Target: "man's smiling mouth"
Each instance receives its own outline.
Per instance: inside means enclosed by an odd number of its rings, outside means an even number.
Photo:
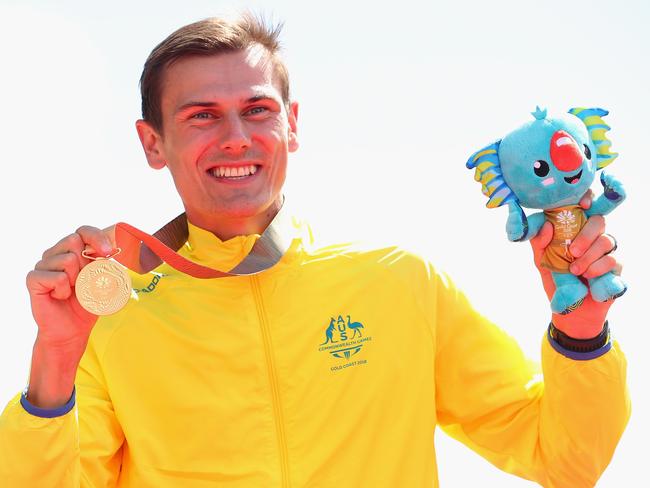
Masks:
[[[212,168],[208,171],[211,175],[217,178],[224,179],[239,179],[247,177],[255,174],[258,169],[258,165],[247,165],[235,167],[221,166]]]
[[[577,184],[580,179],[582,175],[582,169],[579,173],[573,176],[567,177],[564,178],[565,181],[570,184]]]

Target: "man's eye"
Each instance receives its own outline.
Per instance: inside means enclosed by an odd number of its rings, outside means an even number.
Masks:
[[[269,110],[265,107],[254,107],[250,109],[249,109],[247,113],[253,115],[261,114],[266,112]]]
[[[208,119],[213,118],[212,114],[211,114],[207,112],[202,112],[192,115],[192,118],[195,119]]]

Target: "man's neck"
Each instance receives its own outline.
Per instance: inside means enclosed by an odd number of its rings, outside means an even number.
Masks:
[[[221,240],[225,241],[237,236],[256,234],[261,235],[278,213],[282,205],[280,200],[260,213],[252,216],[240,217],[212,218],[207,219],[202,216],[191,215],[188,211],[188,220],[194,225],[203,229],[211,232]]]

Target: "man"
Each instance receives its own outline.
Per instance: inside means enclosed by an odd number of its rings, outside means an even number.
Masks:
[[[448,277],[417,257],[395,248],[363,250],[344,245],[318,248],[311,243],[309,229],[296,219],[280,230],[292,243],[276,265],[258,274],[201,280],[185,275],[165,264],[145,276],[133,275],[135,296],[121,312],[101,319],[81,308],[74,292],[75,278],[88,262],[83,250],[106,256],[115,250],[109,234],[85,225],[46,251],[26,280],[38,329],[28,389],[11,401],[0,419],[0,477],[6,486],[233,487],[392,487],[437,485],[433,436],[437,424],[504,470],[549,486],[592,487],[610,460],[629,415],[624,356],[610,340],[605,319],[610,303],[600,304],[587,298],[582,306],[567,316],[553,316],[553,336],[543,338],[544,386],[511,338],[475,311]],[[236,268],[279,213],[285,212],[282,193],[288,153],[297,150],[298,105],[290,100],[287,72],[277,53],[277,32],[246,15],[233,23],[212,18],[181,28],[156,47],[146,62],[141,81],[144,118],[135,124],[150,167],[169,168],[186,211],[189,236],[178,254],[219,271]],[[592,218],[573,245],[578,274],[587,277],[621,269],[611,253],[615,244],[604,232],[604,220]],[[548,226],[532,244],[537,264],[552,235]],[[547,294],[553,291],[549,275],[540,269]]]

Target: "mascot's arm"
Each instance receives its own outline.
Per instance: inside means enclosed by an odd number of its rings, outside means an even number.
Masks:
[[[544,212],[540,212],[527,216],[519,204],[515,202],[508,202],[509,213],[506,225],[506,231],[509,240],[514,242],[525,241],[535,237],[545,222]]]
[[[626,193],[622,184],[618,179],[609,174],[601,173],[601,183],[604,188],[604,193],[593,202],[590,208],[586,211],[586,215],[589,217],[593,215],[605,215],[609,213],[624,201],[626,197]]]

